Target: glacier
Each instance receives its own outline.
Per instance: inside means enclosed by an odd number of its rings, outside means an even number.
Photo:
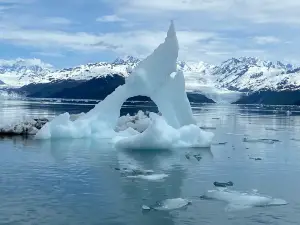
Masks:
[[[8,91],[4,89],[2,89],[4,90],[0,89],[0,100],[4,100],[17,99],[21,99],[24,97],[19,94],[14,92],[12,92]]]
[[[165,41],[156,48],[152,54],[138,64],[133,70],[131,76],[127,77],[124,85],[118,87],[112,94],[108,96],[93,109],[80,117],[74,121],[70,120],[70,116],[67,112],[58,116],[48,123],[34,136],[38,139],[73,138],[110,138],[117,148],[134,148],[139,149],[189,147],[209,147],[213,137],[213,133],[207,132],[202,130],[198,127],[185,91],[185,79],[182,71],[177,71],[177,61],[179,50],[178,41],[173,21],[171,23]],[[135,96],[149,96],[156,104],[162,116],[151,113],[149,125],[145,131],[141,133],[131,128],[116,133],[115,128],[118,122],[122,105],[127,99]]]
[[[236,91],[229,90],[224,88],[217,88],[212,85],[197,85],[197,89],[193,89],[198,91],[195,92],[198,93],[199,93],[214,101],[215,103],[220,104],[229,104],[233,103],[237,101],[243,96],[245,95],[244,93]]]

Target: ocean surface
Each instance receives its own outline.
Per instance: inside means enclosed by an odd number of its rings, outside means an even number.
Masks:
[[[69,140],[39,141],[31,138],[13,137],[0,137],[0,224],[73,225],[96,225],[100,224],[117,225],[171,225],[175,224],[232,225],[265,224],[280,225],[300,223],[300,108],[284,106],[192,104],[194,113],[200,126],[215,133],[214,142],[210,149],[186,149],[135,151],[114,149],[107,140]],[[95,102],[29,100],[25,101],[9,100],[0,100],[0,124],[26,117],[44,117],[51,118],[66,111],[75,114],[88,111],[94,106]],[[227,190],[239,197],[247,196],[237,205],[248,206],[229,210],[230,202],[199,198],[209,190],[218,190],[213,186],[214,181],[223,182],[233,181],[234,185]],[[169,211],[142,211],[142,205],[153,205],[158,201],[173,198],[186,198],[193,203],[181,209]],[[127,177],[124,171],[132,167],[148,170],[152,170],[156,173],[169,175],[163,180],[147,180]],[[255,196],[259,195],[284,200],[289,204],[279,206],[251,205],[252,198],[247,195]],[[139,109],[148,109],[143,102],[136,106],[123,105],[122,114],[131,113]]]

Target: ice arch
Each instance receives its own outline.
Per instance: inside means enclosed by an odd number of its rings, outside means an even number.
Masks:
[[[203,138],[204,131],[199,130],[199,134],[190,135],[197,129],[196,122],[192,114],[192,110],[185,91],[185,82],[183,72],[177,71],[176,66],[179,48],[176,34],[173,21],[169,28],[165,41],[156,48],[153,53],[140,63],[126,80],[125,84],[117,88],[112,94],[108,96],[93,109],[80,117],[75,121],[71,121],[68,112],[57,117],[51,122],[45,125],[38,133],[35,137],[40,139],[59,138],[66,138],[101,137],[113,137],[116,135],[113,130],[117,123],[122,105],[128,98],[134,97],[140,95],[150,97],[157,106],[163,117],[163,121],[160,127],[157,122],[152,127],[153,132],[162,132],[161,127],[167,130],[170,126],[168,136],[173,136],[175,139],[168,137],[171,142],[179,143],[182,136],[189,139],[192,137],[193,146],[199,139]],[[143,135],[146,140],[145,135],[150,134],[151,128]],[[137,134],[131,131],[124,136]],[[161,118],[153,117],[156,121],[162,121]],[[184,126],[194,125],[191,130]],[[208,134],[205,138],[211,139],[212,135]],[[140,137],[135,137],[134,140],[138,141]],[[210,142],[206,140],[205,145]],[[128,143],[128,140],[124,142]]]
[[[177,72],[176,65],[179,48],[176,34],[173,22],[172,22],[166,37],[165,42],[158,47],[153,53],[140,63],[130,76],[127,79],[125,84],[119,87],[101,103],[83,117],[85,118],[96,117],[104,118],[102,117],[106,115],[110,117],[105,120],[111,122],[111,127],[116,124],[122,104],[129,98],[141,95],[150,97],[156,105],[168,123],[170,125],[176,128],[186,125],[195,123],[192,114],[191,108],[185,92],[185,84],[184,77],[182,72],[178,72],[172,76],[170,74]],[[109,114],[105,113],[109,111]]]

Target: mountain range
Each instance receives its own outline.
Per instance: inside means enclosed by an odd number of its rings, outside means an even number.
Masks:
[[[264,103],[261,97],[258,93],[287,92],[295,92],[300,91],[300,67],[295,66],[277,61],[277,62],[266,61],[251,57],[242,57],[240,58],[232,58],[218,65],[213,65],[202,62],[192,62],[178,61],[177,65],[178,69],[184,72],[186,80],[186,88],[188,92],[198,92],[203,94],[208,90],[214,90],[215,93],[226,93],[231,91],[238,92],[244,92],[251,93],[241,99],[250,98],[256,92],[255,103]],[[120,84],[120,80],[124,80],[129,76],[133,69],[141,60],[131,56],[123,58],[118,58],[112,62],[103,62],[91,63],[70,68],[61,69],[57,70],[52,66],[37,59],[0,60],[0,86],[4,86],[22,87],[21,90],[26,90],[30,92],[31,88],[35,88],[45,86],[63,86],[67,83],[66,88],[73,88],[79,84],[104,79],[110,82],[118,81],[114,85],[109,84],[113,89]],[[66,94],[67,92],[60,88],[58,89]],[[102,84],[103,85],[108,85],[106,81]],[[39,97],[44,97],[41,92]],[[240,103],[248,103],[243,102],[236,101]],[[55,96],[61,96],[56,94]]]

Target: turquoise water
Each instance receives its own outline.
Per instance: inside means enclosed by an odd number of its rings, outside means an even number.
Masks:
[[[73,224],[163,224],[206,224],[219,225],[244,224],[300,224],[300,182],[299,178],[300,168],[300,109],[296,107],[287,107],[208,105],[193,105],[193,109],[200,126],[210,128],[215,134],[214,145],[209,149],[177,149],[166,151],[124,151],[114,149],[108,140],[77,140],[43,141],[20,138],[0,138],[0,224]],[[214,190],[213,181],[231,181],[235,184],[231,189],[243,192],[251,192],[255,189],[262,194],[286,200],[288,205],[273,207],[257,207],[236,211],[226,211],[226,202],[203,200],[199,197],[208,190]],[[51,117],[66,111],[77,113],[88,110],[94,105],[87,103],[82,104],[70,103],[45,103],[26,101],[7,101],[0,104],[0,117],[2,121],[24,116],[42,116]],[[160,200],[179,197],[189,199],[193,203],[186,208],[167,212],[152,211],[145,213],[141,208],[143,204],[150,205]],[[118,169],[133,166],[169,175],[164,181],[158,182],[128,178]],[[275,143],[265,142],[261,139],[274,139]],[[192,155],[201,155],[200,162]],[[287,117],[286,110],[292,111],[292,115]],[[253,142],[245,142],[243,138],[247,138]],[[251,158],[262,158],[258,161]]]

